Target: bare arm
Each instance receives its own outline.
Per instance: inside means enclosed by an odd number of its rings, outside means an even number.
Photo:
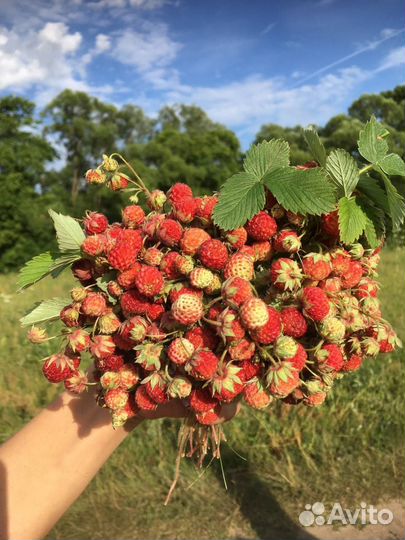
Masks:
[[[52,404],[45,409],[12,438],[0,447],[0,540],[32,540],[44,537],[77,498],[113,452],[132,430],[142,422],[141,417],[131,420],[130,427],[113,430],[109,412],[96,406],[91,393],[75,397],[65,392]],[[159,406],[157,411],[147,413],[150,419],[165,417],[184,417],[187,411],[179,400],[173,400],[167,404]],[[236,411],[235,406],[225,406],[224,411],[224,419],[230,418]]]

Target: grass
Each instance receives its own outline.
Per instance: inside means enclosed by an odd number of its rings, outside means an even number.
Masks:
[[[118,450],[48,537],[58,539],[211,538],[297,538],[297,517],[305,504],[320,500],[331,503],[337,501],[356,507],[362,501],[372,504],[387,498],[399,497],[403,494],[404,428],[404,365],[400,351],[368,362],[359,372],[349,375],[337,383],[327,403],[319,409],[298,408],[276,406],[261,413],[244,408],[238,418],[225,427],[229,445],[223,446],[223,464],[228,485],[225,491],[220,465],[214,462],[201,476],[190,462],[183,462],[181,480],[170,505],[164,508],[162,502],[172,479],[176,449],[177,423],[166,420],[142,425]],[[22,294],[15,294],[15,276],[0,276],[0,323],[2,331],[0,339],[0,438],[6,440],[56,395],[59,390],[42,380],[38,362],[38,350],[25,341],[25,331],[19,327],[18,319],[33,302],[44,297],[61,295],[72,285],[68,275],[57,282],[47,281]],[[403,310],[405,250],[386,250],[380,272],[384,316],[394,324],[401,338],[405,339],[405,314]]]

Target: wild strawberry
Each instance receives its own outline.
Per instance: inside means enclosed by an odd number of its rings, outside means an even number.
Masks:
[[[363,357],[359,355],[353,354],[346,359],[342,367],[342,371],[346,372],[357,371],[361,366],[363,362]]]
[[[213,376],[217,369],[219,361],[218,357],[211,351],[205,350],[197,350],[191,359],[186,363],[185,368],[188,373],[195,378],[199,380],[210,380]]]
[[[123,409],[128,401],[129,397],[128,392],[124,390],[119,388],[115,388],[107,391],[104,395],[104,401],[107,407],[113,410]]]
[[[74,394],[80,394],[84,392],[87,388],[88,382],[88,377],[83,371],[75,370],[71,374],[68,378],[64,380],[65,389]]]
[[[89,184],[101,184],[105,182],[107,178],[105,174],[99,169],[90,169],[86,172],[85,176],[86,180]]]
[[[190,407],[193,411],[197,413],[201,413],[209,411],[215,408],[218,404],[218,400],[212,396],[212,394],[206,389],[197,389],[192,390],[190,397]]]
[[[298,350],[298,344],[292,337],[286,336],[281,336],[274,342],[274,352],[276,356],[283,360],[288,360],[292,358],[297,354]]]
[[[103,253],[105,245],[104,237],[101,235],[95,234],[90,236],[89,236],[82,242],[81,247],[82,252],[88,256],[95,257]]]
[[[195,348],[193,344],[188,339],[184,338],[175,338],[170,344],[167,350],[167,354],[170,360],[174,363],[178,365],[182,365],[189,361],[194,354]]]
[[[301,338],[306,334],[308,329],[308,325],[305,318],[302,314],[301,311],[296,308],[292,307],[288,307],[281,311],[281,318],[283,329],[283,333],[288,336],[296,338]]]
[[[270,216],[266,211],[262,211],[257,214],[247,223],[246,227],[248,234],[253,240],[260,241],[268,240],[276,234],[277,230],[277,224],[273,217]]]
[[[133,229],[140,227],[143,223],[145,219],[145,214],[143,210],[140,206],[136,205],[132,205],[124,208],[122,215],[122,221],[125,227]]]
[[[262,299],[256,298],[250,298],[243,303],[240,308],[240,316],[243,323],[247,329],[252,330],[265,326],[269,320],[269,316],[268,307]]]
[[[123,271],[127,270],[133,266],[135,262],[141,246],[140,245],[138,250],[124,242],[118,241],[115,246],[109,253],[108,256],[108,261],[111,266],[115,269]]]
[[[103,372],[110,371],[118,371],[120,367],[124,364],[124,358],[120,355],[112,354],[106,357],[96,358],[95,363],[95,368]]]
[[[302,299],[304,310],[304,314],[311,319],[317,322],[321,321],[329,315],[330,311],[330,304],[326,294],[323,290],[318,287],[304,287],[302,295]]]
[[[346,307],[341,309],[339,314],[341,319],[345,325],[347,333],[353,333],[358,331],[363,330],[367,327],[367,321],[364,315],[360,313],[358,309],[350,307]]]
[[[93,281],[94,277],[94,262],[87,259],[79,259],[72,264],[72,272],[75,278],[79,280],[82,285],[87,285]]]
[[[336,344],[330,343],[328,344],[324,344],[321,348],[316,350],[314,355],[316,360],[319,364],[321,368],[325,367],[330,370],[337,371],[337,372],[341,370],[344,363],[344,359],[341,348]]]
[[[171,311],[174,318],[180,323],[184,325],[189,325],[193,324],[197,322],[202,318],[204,311],[203,305],[201,300],[195,295],[187,294],[182,294],[172,305]]]
[[[120,386],[120,376],[118,372],[110,371],[105,371],[100,378],[100,384],[103,389],[108,390],[121,387]]]
[[[211,387],[213,391],[213,397],[222,402],[230,402],[239,394],[243,391],[244,386],[238,374],[241,370],[241,368],[229,363],[229,364],[219,367],[217,371],[214,375],[211,382]]]
[[[119,368],[119,378],[120,378],[119,382],[120,386],[126,390],[130,390],[138,383],[140,378],[138,370],[133,364],[127,363]]]
[[[187,198],[192,198],[193,194],[192,190],[187,184],[181,183],[176,183],[171,187],[167,193],[167,196],[171,204],[174,205],[178,204],[182,199]]]
[[[139,385],[135,392],[135,401],[140,410],[144,410],[151,411],[156,410],[158,405],[149,395],[144,385]]]
[[[371,297],[363,298],[361,301],[361,309],[363,313],[373,318],[374,319],[380,319],[381,317],[381,307],[378,298],[373,297],[369,296]]]
[[[268,241],[260,241],[262,242],[257,242],[253,243],[251,247],[252,247],[254,255],[254,261],[262,262],[270,260],[272,256],[272,244]]]
[[[222,270],[226,265],[228,258],[228,252],[225,244],[219,240],[213,239],[209,239],[202,243],[199,249],[198,253],[201,263],[206,267],[212,270]]]
[[[81,303],[87,295],[88,291],[84,288],[80,287],[74,287],[70,292],[71,297],[73,301],[77,303]]]
[[[60,319],[66,326],[70,328],[79,326],[80,313],[79,308],[80,310],[80,305],[75,304],[64,307],[59,315]]]
[[[253,296],[253,291],[250,282],[242,278],[238,277],[231,277],[223,283],[222,288],[222,296],[226,302],[232,305],[240,306],[245,301]]]
[[[244,338],[240,339],[241,340],[231,342],[228,347],[228,352],[231,359],[237,361],[242,361],[250,359],[254,356],[255,350],[255,343]]]
[[[108,294],[114,298],[118,298],[123,294],[123,290],[119,284],[115,281],[114,282],[113,280],[108,282],[107,288]]]
[[[100,359],[105,358],[113,354],[115,350],[115,345],[113,339],[108,335],[96,335],[92,337],[92,341],[90,345],[90,349],[92,356]]]
[[[172,379],[168,385],[167,389],[167,393],[170,398],[178,398],[183,399],[189,396],[191,392],[193,387],[191,381],[187,378],[183,376],[177,376]]]
[[[341,287],[342,287],[341,281],[339,277],[330,277],[318,283],[318,286],[328,294],[328,295],[333,296],[337,293],[341,291]]]
[[[136,358],[135,362],[141,365],[141,367],[147,371],[159,370],[161,365],[161,361],[160,361],[163,350],[163,345],[155,343],[148,343],[140,345],[133,348],[136,350]]]
[[[252,408],[260,410],[265,408],[271,403],[273,399],[271,395],[267,392],[260,381],[257,379],[252,381],[244,387],[244,399],[247,404]]]
[[[338,211],[336,210],[330,213],[322,215],[322,229],[324,233],[334,238],[339,238],[339,224]]]
[[[183,233],[182,227],[179,222],[172,219],[165,219],[160,226],[158,232],[158,237],[161,242],[165,245],[171,247],[178,245],[182,237]]]
[[[217,408],[209,411],[200,413],[196,413],[196,419],[199,424],[204,425],[214,425],[220,422],[221,421],[221,417],[219,413],[219,409]]]
[[[137,289],[131,289],[127,291],[121,296],[120,301],[121,306],[124,316],[127,317],[131,315],[142,315],[146,314],[148,307],[148,303],[147,298],[142,295]]]
[[[318,253],[309,253],[304,257],[302,265],[304,273],[308,278],[316,281],[320,281],[328,277],[332,271],[332,266],[330,262],[330,256]]]
[[[342,342],[345,336],[346,331],[346,327],[343,321],[335,317],[326,317],[319,325],[319,332],[322,337],[327,341],[331,343],[338,343]]]
[[[282,253],[295,253],[299,251],[301,247],[301,242],[300,238],[294,230],[288,229],[284,229],[279,231],[275,237],[273,244],[275,251]]]
[[[120,328],[121,324],[120,320],[114,312],[111,311],[101,316],[98,320],[98,327],[99,331],[103,334],[112,334]]]
[[[213,278],[211,282],[208,287],[205,288],[204,291],[207,295],[215,295],[219,293],[221,291],[222,283],[221,277],[217,274],[213,273]]]
[[[244,245],[238,250],[237,254],[240,255],[244,255],[249,256],[252,260],[254,263],[256,260],[256,252],[252,245]]]
[[[380,351],[380,345],[377,340],[371,337],[364,337],[361,341],[361,352],[366,356],[374,357],[378,355]]]
[[[293,367],[291,363],[287,361],[284,361],[272,366],[268,369],[266,376],[266,381],[270,394],[278,398],[283,398],[287,396],[300,384],[299,372]]]
[[[147,297],[153,297],[162,293],[164,286],[164,281],[163,274],[157,268],[144,265],[146,266],[141,267],[135,278],[135,283],[137,288],[141,294]]]
[[[158,248],[151,247],[146,250],[143,254],[143,262],[151,266],[156,266],[157,268],[160,264],[164,255]]]
[[[73,361],[67,356],[65,354],[59,353],[51,356],[43,363],[42,370],[43,374],[49,382],[54,383],[58,383],[63,381],[71,376],[75,369]]]
[[[281,334],[281,318],[280,314],[276,309],[271,306],[267,306],[268,316],[268,322],[263,326],[250,332],[253,338],[253,339],[259,343],[266,345],[273,343]]]
[[[84,329],[78,329],[67,335],[67,339],[69,347],[71,348],[73,352],[83,352],[89,349],[90,343],[90,335]]]
[[[189,278],[192,286],[198,289],[204,289],[209,286],[213,282],[214,276],[212,272],[206,268],[200,268],[195,268],[190,274]]]
[[[163,214],[150,213],[150,214],[146,216],[145,220],[142,226],[142,230],[145,235],[150,239],[156,240],[158,231],[160,226],[165,219],[165,215]]]
[[[334,274],[338,276],[342,276],[349,270],[350,264],[350,259],[351,261],[350,255],[347,251],[342,248],[335,248],[330,251],[331,262]]]
[[[84,314],[91,317],[99,317],[105,313],[107,308],[107,304],[104,295],[100,293],[90,292],[86,297],[81,305],[81,309]]]
[[[291,363],[294,368],[299,372],[303,370],[306,364],[308,356],[306,351],[302,344],[298,342],[298,346],[296,354],[288,359],[289,363]]]
[[[370,297],[376,297],[378,293],[379,287],[377,282],[367,277],[363,277],[360,281],[356,288],[353,292],[358,299]]]
[[[180,274],[184,275],[188,275],[193,271],[194,267],[194,261],[192,257],[188,256],[183,256],[179,255],[176,259],[176,268]]]
[[[171,251],[164,255],[159,267],[162,272],[167,279],[171,280],[175,280],[181,276],[177,268],[177,260],[180,255],[177,252]]]
[[[152,191],[147,201],[148,206],[153,210],[159,210],[163,207],[166,202],[167,198],[164,192],[160,190],[157,189]]]
[[[164,341],[167,336],[167,334],[155,323],[151,323],[147,328],[147,337],[153,341]]]
[[[109,187],[114,191],[119,191],[127,188],[129,184],[129,181],[127,176],[121,173],[119,174],[114,174],[111,178],[109,182]]]
[[[345,274],[341,276],[342,288],[347,289],[356,287],[359,283],[363,275],[363,269],[361,263],[358,261],[350,261],[349,269]]]
[[[227,280],[232,277],[239,277],[244,279],[248,281],[252,280],[254,275],[254,269],[253,258],[244,254],[236,253],[229,258],[224,270],[224,276]]]
[[[117,277],[117,281],[120,286],[124,289],[130,289],[135,287],[136,282],[136,278],[142,266],[139,262],[135,262],[129,269],[119,273]]]
[[[323,404],[327,396],[326,392],[322,391],[318,391],[316,392],[308,395],[304,397],[303,401],[304,405],[311,407],[315,407],[319,406]]]
[[[95,212],[89,212],[84,220],[85,231],[87,235],[100,234],[106,231],[108,224],[108,219],[103,214]]]
[[[247,232],[245,228],[244,227],[240,227],[240,228],[232,230],[227,232],[225,237],[226,241],[230,244],[233,249],[237,250],[241,248],[246,243],[247,239]]]
[[[229,342],[238,341],[245,336],[245,331],[237,314],[235,311],[229,308],[227,308],[221,312],[217,318],[217,322],[219,326],[217,326],[217,331],[220,337],[225,341]]]
[[[352,244],[349,251],[350,255],[352,258],[357,260],[362,258],[364,256],[365,250],[361,243],[354,243],[356,244]]]
[[[200,248],[200,247],[204,242],[209,240],[210,238],[209,234],[205,230],[198,228],[190,228],[185,231],[183,236],[180,242],[180,248],[184,254],[192,256],[196,255]]]
[[[213,350],[217,347],[219,339],[211,328],[200,327],[196,327],[186,332],[185,336],[193,345],[196,350],[202,348]]]
[[[167,392],[167,384],[165,375],[163,372],[155,371],[150,375],[142,380],[141,384],[145,386],[146,391],[151,398],[157,403],[162,404],[168,401]]]
[[[190,294],[196,296],[202,300],[203,296],[203,291],[188,286],[184,283],[178,282],[172,286],[169,294],[169,298],[170,302],[174,303],[181,295],[186,294]]]
[[[196,214],[197,209],[197,205],[195,199],[191,197],[185,197],[178,200],[172,207],[172,213],[175,218],[176,219],[183,223],[190,223],[194,218]]]
[[[282,291],[288,290],[292,291],[300,288],[303,276],[300,268],[296,262],[287,258],[280,258],[271,265],[270,272],[270,277],[273,284],[276,288]]]
[[[40,327],[33,325],[27,334],[27,337],[30,342],[34,344],[41,344],[45,342],[49,339],[46,330]]]
[[[249,359],[243,360],[240,364],[241,370],[239,374],[240,379],[244,382],[247,382],[256,377],[259,377],[262,371],[262,364],[259,362],[257,356],[253,359]]]
[[[196,199],[196,203],[197,207],[196,211],[196,215],[204,224],[208,224],[212,222],[212,218],[214,210],[219,201],[218,197],[214,196],[204,196],[204,197]]]

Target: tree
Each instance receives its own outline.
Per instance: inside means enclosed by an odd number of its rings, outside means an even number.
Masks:
[[[270,140],[273,138],[277,139],[278,138],[286,140],[290,146],[290,159],[292,164],[301,164],[312,159],[304,139],[301,126],[296,126],[291,128],[287,127],[283,127],[276,124],[266,124],[261,127],[255,139],[253,144],[257,144],[263,140]]]
[[[0,251],[2,255],[0,262],[0,271],[11,270],[40,251],[49,248],[52,244],[53,235],[47,217],[47,208],[50,202],[49,196],[43,194],[41,186],[46,174],[46,164],[57,156],[50,144],[37,134],[38,124],[34,119],[34,104],[22,98],[10,96],[0,99],[0,178],[2,189],[2,195],[0,199]]]

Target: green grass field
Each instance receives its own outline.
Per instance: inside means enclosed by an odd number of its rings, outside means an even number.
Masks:
[[[201,475],[190,462],[183,462],[181,479],[169,507],[163,507],[163,501],[172,480],[176,450],[177,424],[169,420],[145,423],[129,437],[48,537],[60,539],[161,539],[268,538],[295,538],[299,513],[306,503],[339,501],[355,507],[363,500],[369,504],[403,495],[404,485],[403,470],[404,454],[405,384],[403,355],[401,351],[367,362],[360,372],[349,375],[337,383],[326,404],[318,409],[275,406],[262,413],[244,408],[236,419],[226,426],[228,444],[223,447],[223,464],[228,485],[225,490],[219,463],[214,463]],[[22,294],[15,294],[15,275],[0,276],[0,440],[6,440],[56,395],[59,390],[45,382],[41,377],[38,350],[25,341],[25,331],[19,327],[18,319],[33,302],[44,297],[57,296],[69,289],[71,282],[68,275],[57,282],[47,281]],[[405,250],[388,250],[384,255],[380,274],[385,317],[393,323],[401,338],[405,339],[404,284]]]

